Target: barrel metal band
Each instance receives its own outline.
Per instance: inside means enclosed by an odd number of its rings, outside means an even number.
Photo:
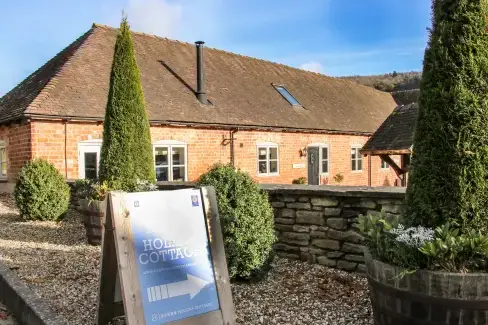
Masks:
[[[488,311],[488,300],[473,300],[454,298],[447,298],[427,295],[422,293],[408,291],[398,288],[394,288],[384,284],[368,276],[368,280],[371,286],[378,291],[383,292],[394,297],[429,305],[436,305],[444,307],[442,308],[461,310]]]

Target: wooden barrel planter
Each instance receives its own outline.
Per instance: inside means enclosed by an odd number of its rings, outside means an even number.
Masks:
[[[85,226],[87,239],[89,244],[94,245],[100,245],[102,240],[103,224],[104,220],[105,208],[105,201],[98,201],[94,200],[80,199],[79,202],[79,209],[83,215],[83,222]]]
[[[401,275],[404,269],[373,259],[370,253],[366,250],[365,257],[369,286],[375,324],[382,325],[488,325],[488,274],[482,273],[457,273],[435,272],[420,270],[412,274]]]

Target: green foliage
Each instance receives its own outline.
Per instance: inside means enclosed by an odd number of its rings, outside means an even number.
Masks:
[[[448,222],[465,232],[471,229],[480,229],[484,234],[488,229],[488,50],[488,6],[486,1],[458,0],[435,0],[433,4],[433,27],[430,33],[429,46],[425,53],[419,104],[419,110],[414,139],[412,165],[407,192],[407,204],[406,217],[409,224],[426,226],[435,228]]]
[[[294,179],[292,182],[292,184],[307,184],[307,178],[305,177],[299,177],[301,178]]]
[[[74,188],[77,197],[83,199],[103,201],[108,193],[109,192],[117,189],[111,188],[107,182],[100,182],[96,180],[81,179],[75,181]],[[136,180],[135,183],[130,184],[125,190],[128,192],[138,192],[157,191],[158,189],[156,185],[146,180]]]
[[[57,220],[68,210],[70,198],[70,189],[64,178],[53,165],[46,161],[41,159],[37,159],[29,162],[24,166],[19,174],[14,193],[15,202],[20,212],[21,217],[26,220]]]
[[[154,160],[150,135],[150,127],[146,113],[143,93],[132,40],[127,19],[123,18],[116,41],[111,73],[108,99],[104,123],[103,142],[101,150],[100,173],[100,178],[102,185],[105,181],[110,188],[126,190],[134,187],[137,179],[146,180],[150,182],[155,182]]]
[[[449,223],[436,228],[436,239],[427,243],[424,247],[420,248],[421,252],[428,257],[431,268],[440,269],[451,272],[468,272],[471,270],[486,270],[487,266],[488,252],[488,237],[482,234],[473,230],[468,230],[465,235],[460,235],[459,229],[450,227]]]
[[[399,226],[398,220],[388,221],[384,212],[379,215],[371,215],[365,216],[361,215],[359,218],[359,228],[365,237],[365,242],[371,254],[377,259],[393,265],[399,266],[408,269],[418,269],[426,266],[426,259],[419,250],[396,240],[396,236],[389,231]]]
[[[199,178],[198,184],[202,186],[212,186],[216,189],[218,207],[220,216],[228,267],[231,278],[248,278],[262,270],[272,253],[272,246],[276,239],[274,233],[274,215],[273,210],[268,201],[268,194],[260,190],[249,175],[229,165],[217,164]]]
[[[365,242],[372,256],[377,259],[390,264],[405,268],[407,272],[418,269],[424,269],[436,271],[457,272],[467,273],[472,272],[486,272],[488,256],[488,237],[474,230],[470,230],[461,235],[459,228],[454,228],[448,223],[438,227],[434,231],[430,230],[434,235],[419,245],[415,245],[410,239],[425,236],[416,228],[405,229],[397,220],[388,221],[383,213],[379,215],[359,216],[359,228],[365,237]],[[409,233],[411,238],[400,238],[399,233]]]

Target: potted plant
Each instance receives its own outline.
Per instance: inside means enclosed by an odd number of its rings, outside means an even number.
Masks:
[[[97,180],[92,180],[82,179],[76,181],[74,187],[76,195],[78,199],[78,208],[83,216],[83,222],[85,226],[88,243],[92,245],[100,245],[101,243],[103,226],[106,208],[106,195],[111,189],[106,182],[101,182]],[[148,181],[137,180],[134,185],[125,189],[129,192],[137,192],[154,191],[159,190],[155,184]]]
[[[425,53],[418,113],[413,148],[413,154],[406,199],[405,210],[401,220],[387,220],[387,215],[360,217],[360,227],[366,238],[365,258],[375,323],[379,325],[394,324],[488,324],[488,240],[486,236],[488,225],[488,84],[488,4],[484,1],[458,0],[434,0],[432,6],[433,27],[430,32],[429,45]]]

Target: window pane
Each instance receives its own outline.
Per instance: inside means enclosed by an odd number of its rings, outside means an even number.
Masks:
[[[155,149],[155,162],[156,166],[164,166],[168,165],[168,147],[158,147],[156,148]]]
[[[278,159],[278,149],[276,148],[269,148],[269,158],[272,159]]]
[[[173,157],[172,164],[175,165],[184,165],[185,163],[185,157],[184,148],[182,147],[172,147],[172,159]]]
[[[356,153],[356,149],[354,148],[352,149],[351,150],[351,155],[352,159],[356,159],[357,158]]]
[[[353,159],[351,161],[351,168],[354,172],[356,169],[356,161],[357,160]]]
[[[173,167],[173,181],[185,181],[185,167]]]
[[[277,173],[278,171],[278,162],[276,161],[270,161],[270,173]]]
[[[1,175],[3,176],[7,176],[7,164],[4,162],[2,162],[1,165]]]
[[[259,173],[262,174],[266,174],[267,172],[266,161],[260,161],[259,164]]]
[[[258,148],[258,159],[261,160],[266,160],[267,150],[266,148]]]
[[[156,177],[157,181],[168,181],[168,167],[156,167]]]
[[[328,161],[326,160],[325,159],[322,163],[322,173],[328,173]]]
[[[278,91],[290,104],[295,105],[300,105],[300,104],[289,92],[286,88],[280,86],[276,86],[276,88]]]
[[[328,148],[324,147],[326,148],[322,148],[322,159],[324,160],[328,159]]]
[[[360,158],[357,160],[358,166],[358,170],[362,170],[362,158]]]
[[[84,165],[85,174],[85,178],[88,179],[96,179],[97,177],[97,153],[95,152],[85,152],[84,155],[84,161],[85,167]]]

